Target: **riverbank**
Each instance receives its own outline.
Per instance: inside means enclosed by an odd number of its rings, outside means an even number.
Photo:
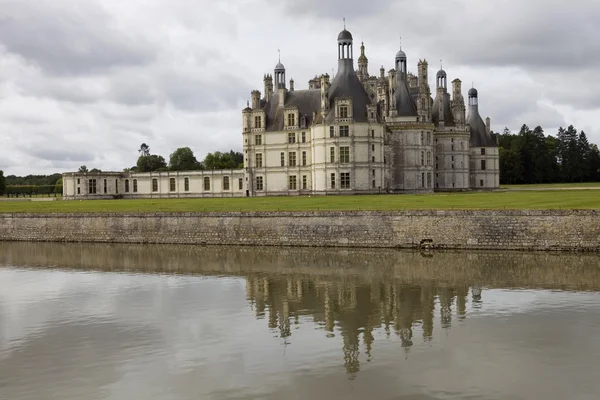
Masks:
[[[213,245],[265,246],[398,248],[427,249],[460,249],[513,250],[600,251],[600,210],[423,210],[418,211],[258,212],[201,213],[0,213],[0,241],[178,244]]]

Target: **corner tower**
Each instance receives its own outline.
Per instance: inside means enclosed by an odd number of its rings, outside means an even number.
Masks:
[[[486,190],[499,188],[499,150],[497,145],[490,132],[479,113],[479,102],[477,89],[473,88],[468,91],[468,110],[467,121],[469,125],[471,146],[470,147],[470,183],[472,189]]]

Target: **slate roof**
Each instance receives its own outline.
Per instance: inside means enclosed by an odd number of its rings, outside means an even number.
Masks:
[[[440,110],[439,104],[443,101],[443,118],[444,126],[455,126],[455,123],[451,109],[451,101],[449,93],[442,93],[438,92],[434,101],[432,109],[432,119],[435,125],[438,125],[440,121],[439,108]]]
[[[326,118],[326,122],[331,122],[335,119],[334,98],[346,97],[352,99],[353,109],[353,118],[355,122],[368,122],[367,111],[366,107],[371,103],[369,97],[362,84],[359,80],[353,68],[353,64],[352,60],[339,60],[338,67],[338,71],[329,89],[329,93],[330,111]]]
[[[285,108],[278,108],[279,98],[279,94],[275,93],[270,101],[266,103],[264,109],[266,113],[266,131],[279,131],[284,129],[284,109],[288,107],[298,107],[299,111],[299,118],[306,117],[306,123],[308,127],[313,121],[313,112],[320,113],[320,89],[310,89],[306,90],[300,90],[288,91],[286,94]]]
[[[470,127],[470,131],[471,147],[495,147],[497,146],[493,138],[487,132],[486,126],[484,122],[479,113],[477,105],[470,105],[468,114],[467,121]]]

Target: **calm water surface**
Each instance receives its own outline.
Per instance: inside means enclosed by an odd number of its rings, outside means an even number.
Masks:
[[[442,253],[426,254],[380,250],[285,249],[0,243],[0,399],[408,399],[600,399],[600,255],[497,253]]]

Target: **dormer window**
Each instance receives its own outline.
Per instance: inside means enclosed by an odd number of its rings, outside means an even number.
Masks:
[[[295,115],[293,113],[289,113],[288,116],[288,126],[295,126]]]
[[[262,128],[262,120],[261,116],[255,116],[254,123],[254,127],[257,129]]]
[[[339,108],[340,114],[339,118],[348,118],[348,107],[346,106],[340,106],[340,110]]]

